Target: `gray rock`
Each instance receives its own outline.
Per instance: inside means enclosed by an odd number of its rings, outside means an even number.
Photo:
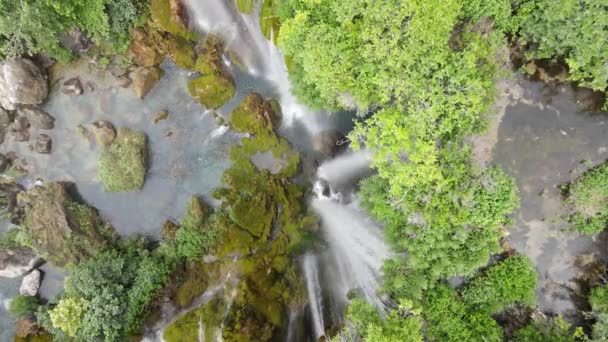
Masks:
[[[10,113],[6,110],[0,107],[0,129],[5,129],[9,127],[12,121]]]
[[[16,117],[10,128],[11,128],[12,131],[20,131],[27,130],[30,126],[29,122],[27,118],[22,116],[17,116],[19,117]]]
[[[22,281],[19,291],[21,295],[28,296],[36,296],[39,290],[41,281],[41,272],[35,268],[34,270],[25,276]]]
[[[116,137],[116,131],[113,125],[109,121],[103,120],[99,120],[95,122],[94,121],[92,130],[97,142],[98,146],[105,147],[111,145]]]
[[[88,81],[86,84],[86,90],[89,92],[93,92],[95,89],[95,83],[91,81]]]
[[[19,277],[34,269],[39,264],[41,260],[32,249],[25,247],[14,247],[0,250],[0,277],[13,278]]]
[[[64,81],[61,91],[63,94],[72,96],[76,95],[80,95],[83,93],[83,89],[81,81],[77,78],[73,78],[69,80],[68,79],[65,83]]]
[[[37,153],[42,154],[50,154],[52,149],[52,138],[49,136],[45,134],[41,134],[37,137],[36,141],[35,146],[34,148]]]
[[[29,131],[25,130],[21,131],[11,131],[10,133],[15,141],[18,142],[24,142],[29,141],[30,137],[30,135]]]
[[[46,98],[48,94],[48,84],[45,73],[36,66],[31,60],[23,58],[17,58],[19,59],[7,60],[0,63],[0,104],[4,109],[13,110],[20,104],[34,105],[42,103]]]
[[[41,109],[37,107],[33,106],[20,106],[17,111],[18,115],[21,116],[26,117],[32,127],[39,129],[49,130],[54,128],[55,118],[48,113]]]
[[[122,76],[116,79],[116,86],[123,88],[128,88],[132,83],[132,81],[130,77],[125,75],[126,76]]]
[[[87,37],[86,33],[82,32],[79,28],[73,28],[65,34],[60,38],[61,45],[66,48],[77,54],[87,51],[92,45],[91,40]]]

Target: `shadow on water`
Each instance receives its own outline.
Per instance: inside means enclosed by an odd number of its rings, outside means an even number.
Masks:
[[[577,259],[584,255],[592,255],[606,261],[605,249],[601,247],[606,242],[604,234],[595,239],[569,231],[568,223],[564,219],[564,211],[560,186],[579,176],[592,165],[597,165],[608,159],[608,117],[601,113],[593,114],[581,109],[588,103],[581,91],[568,85],[552,86],[520,79],[516,82],[522,90],[517,98],[511,98],[499,128],[497,143],[494,150],[494,162],[500,165],[515,178],[521,195],[521,208],[516,212],[515,223],[509,230],[511,243],[516,250],[532,258],[539,274],[538,298],[540,309],[547,312],[561,314],[571,320],[579,319],[578,308],[573,298],[580,289],[576,279],[582,276],[583,270],[577,266]]]

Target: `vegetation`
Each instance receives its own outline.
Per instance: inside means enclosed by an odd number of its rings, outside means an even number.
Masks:
[[[608,46],[605,39],[608,34],[608,9],[604,0],[517,0],[517,14],[514,20],[519,28],[518,32],[524,43],[529,44],[525,55],[529,59],[537,59],[564,60],[568,66],[570,79],[578,82],[583,86],[602,91],[606,91],[608,87]]]
[[[567,189],[567,195],[566,203],[570,208],[573,213],[569,217],[570,222],[575,230],[584,234],[596,234],[604,230],[608,224],[608,163],[590,170],[581,177],[570,184]]]
[[[103,149],[99,158],[98,167],[99,176],[104,185],[105,190],[111,192],[116,192],[138,190],[143,187],[147,169],[147,159],[148,157],[147,142],[145,134],[133,131],[127,128],[119,128],[117,131],[117,137],[110,146]]]
[[[32,296],[19,295],[13,298],[9,304],[8,311],[12,316],[16,317],[20,317],[28,315],[33,315],[41,304],[38,297]]]
[[[115,51],[124,52],[128,46],[129,38],[129,29],[135,26],[140,16],[145,13],[145,6],[143,1],[137,0],[94,0],[85,2],[77,0],[25,0],[21,1],[4,0],[0,2],[0,12],[5,13],[0,20],[0,50],[2,54],[10,58],[41,52],[46,52],[50,56],[64,62],[70,61],[72,52],[63,47],[60,42],[61,35],[74,27],[78,27],[90,37],[95,43],[106,46],[110,46]]]
[[[534,321],[530,324],[517,332],[513,340],[516,342],[543,342],[547,341],[564,342],[586,341],[587,339],[582,329],[578,328],[573,335],[570,331],[570,325],[563,321],[561,317],[555,318],[544,318]]]
[[[592,336],[595,341],[603,341],[608,340],[608,285],[602,285],[592,289],[589,297],[589,301],[595,321],[592,331]]]
[[[216,109],[224,105],[228,100],[234,96],[235,92],[235,87],[232,78],[221,75],[204,75],[190,81],[188,85],[188,89],[191,96],[201,103],[204,106],[209,109]]]

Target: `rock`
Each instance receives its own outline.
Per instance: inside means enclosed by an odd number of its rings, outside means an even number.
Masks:
[[[2,144],[5,140],[5,136],[6,134],[4,130],[0,130],[0,144]]]
[[[116,62],[111,63],[109,67],[109,70],[112,76],[117,77],[117,78],[128,74],[129,70],[118,63],[120,63],[115,61]]]
[[[12,132],[13,131],[20,131],[27,130],[30,126],[29,122],[27,118],[22,116],[17,116],[19,117],[16,117],[10,128]]]
[[[0,107],[0,129],[4,130],[10,126],[12,120],[11,116],[9,112]]]
[[[30,137],[30,135],[29,131],[25,130],[21,131],[11,131],[10,133],[12,136],[14,141],[19,142],[24,142],[29,141]]]
[[[240,132],[256,134],[267,130],[271,131],[279,124],[278,119],[270,102],[265,100],[262,96],[256,93],[252,93],[247,96],[231,114],[230,119],[230,123],[233,129]]]
[[[10,162],[8,158],[2,154],[0,154],[0,173],[2,173],[10,166]]]
[[[235,94],[235,86],[231,77],[222,74],[220,75],[205,75],[192,80],[188,83],[188,89],[191,96],[208,109],[216,109],[227,103]]]
[[[163,110],[154,115],[153,121],[155,124],[163,120],[166,120],[169,114],[167,110]]]
[[[77,95],[81,95],[83,92],[83,90],[81,82],[78,78],[73,78],[63,83],[63,85],[61,91],[63,94],[72,96]]]
[[[157,67],[144,67],[136,70],[133,82],[133,86],[136,96],[142,99],[149,93],[162,76],[163,73],[161,69]]]
[[[75,27],[66,33],[60,38],[60,42],[62,46],[70,50],[76,54],[80,54],[86,51],[93,45],[91,40],[87,37],[86,33],[82,32],[79,28]]]
[[[22,196],[25,209],[23,225],[34,249],[53,265],[60,267],[76,264],[80,261],[96,254],[105,248],[116,239],[116,232],[98,216],[97,211],[88,205],[76,202],[67,191],[65,183],[52,182],[41,186],[35,186],[31,188]]]
[[[21,295],[28,296],[36,296],[38,292],[40,287],[41,277],[41,272],[35,268],[34,270],[25,276],[22,281],[19,291]]]
[[[132,81],[129,76],[125,75],[118,78],[117,78],[116,82],[116,86],[123,88],[128,88],[132,83]]]
[[[163,31],[182,37],[188,40],[196,40],[197,34],[189,30],[187,23],[187,13],[181,1],[175,0],[150,0],[150,10],[151,16],[156,25]]]
[[[13,248],[0,249],[0,277],[13,278],[19,277],[27,273],[37,266],[40,261],[40,259],[32,249],[25,247],[11,247]]]
[[[141,67],[150,67],[157,66],[162,63],[164,56],[161,46],[163,39],[157,31],[149,30],[145,30],[141,28],[133,30],[131,34],[132,40],[128,50],[128,55],[133,61],[137,65]]]
[[[318,133],[313,136],[312,141],[312,145],[314,150],[322,153],[328,156],[334,156],[338,153],[341,152],[347,148],[348,144],[346,141],[345,136],[340,132],[336,130],[326,130]]]
[[[116,132],[114,127],[111,122],[104,120],[100,120],[93,123],[93,128],[92,130],[98,145],[102,147],[106,147],[112,144],[112,143],[116,137]]]
[[[110,146],[102,150],[98,164],[98,173],[106,191],[111,192],[115,192],[139,190],[143,187],[147,170],[147,140],[145,134],[131,130],[127,128],[118,128],[116,138]]]
[[[93,92],[95,89],[95,83],[91,81],[88,81],[85,86],[87,91],[89,92]]]
[[[169,220],[167,220],[163,225],[161,232],[161,235],[162,239],[166,241],[170,241],[174,239],[177,231],[179,227],[173,222]]]
[[[35,151],[40,154],[50,154],[52,149],[52,138],[49,136],[45,134],[41,134],[37,137],[35,145]]]
[[[222,60],[222,56],[224,52],[224,43],[219,37],[212,35],[208,35],[203,46],[199,49],[197,58],[194,69],[203,74],[210,74],[217,75],[225,73],[224,64]]]
[[[0,104],[4,109],[13,110],[20,104],[34,105],[42,103],[46,98],[48,94],[48,85],[46,76],[31,60],[23,58],[7,60],[0,63]]]
[[[25,341],[45,341],[43,340],[33,339],[35,338],[29,339],[28,337],[37,335],[41,332],[34,317],[27,316],[20,319],[17,326],[16,337],[22,338]],[[20,339],[15,338],[15,341],[23,341]]]
[[[49,130],[54,128],[55,118],[48,113],[41,109],[37,107],[33,106],[20,106],[17,111],[18,115],[27,118],[31,126],[37,129]]]

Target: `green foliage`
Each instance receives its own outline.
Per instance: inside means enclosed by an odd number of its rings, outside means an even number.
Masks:
[[[18,295],[10,301],[8,309],[9,314],[15,317],[20,317],[28,315],[33,315],[41,304],[38,297]]]
[[[603,285],[592,289],[588,299],[591,306],[593,314],[596,320],[593,326],[592,337],[593,335],[594,340],[601,341],[608,340],[608,285]]]
[[[111,192],[116,192],[138,190],[143,187],[147,170],[147,140],[144,133],[133,131],[127,128],[119,128],[117,131],[117,136],[113,143],[102,151],[98,163],[98,170],[99,176],[104,185],[105,190]]]
[[[156,256],[147,251],[144,240],[125,240],[115,248],[107,250],[77,265],[65,283],[65,298],[60,301],[58,305],[49,312],[54,327],[79,340],[97,340],[110,341],[123,340],[129,335],[137,332],[140,327],[148,305],[160,289],[165,285],[174,266],[173,262],[161,255]],[[52,331],[53,335],[59,335]]]
[[[533,264],[527,257],[521,256],[516,256],[508,258],[489,268],[483,274],[475,276],[462,292],[463,301],[476,312],[494,314],[502,311],[509,306],[518,303],[533,306],[536,300],[535,295],[535,290],[537,282],[537,276]]]
[[[516,22],[519,26],[519,34],[529,46],[526,56],[530,59],[551,59],[564,58],[569,68],[570,79],[578,82],[583,86],[602,91],[606,90],[608,86],[608,43],[608,9],[604,0],[518,0],[517,14],[515,18]]]
[[[570,216],[569,219],[574,229],[579,232],[585,234],[596,234],[604,230],[608,224],[608,163],[606,163],[590,170],[569,185],[566,202],[573,212]]]
[[[139,13],[132,0],[93,0],[84,2],[79,0],[24,0],[20,1],[2,0],[0,4],[0,12],[4,14],[0,20],[0,49],[3,54],[11,58],[26,54],[33,54],[39,52],[47,52],[50,56],[66,63],[71,57],[71,52],[60,45],[60,36],[73,27],[78,27],[89,35],[95,43],[102,44],[108,43],[117,51],[124,51],[128,44],[129,37],[128,32],[136,23]]]
[[[422,321],[420,317],[420,313],[412,308],[411,302],[404,301],[400,304],[398,309],[391,310],[385,318],[381,317],[376,309],[361,299],[355,299],[351,303],[348,309],[345,326],[332,341],[354,341],[359,340],[371,342],[391,342],[395,341],[408,342],[421,342],[424,340],[421,333]]]
[[[486,314],[478,312],[467,307],[465,303],[460,299],[455,291],[443,284],[439,284],[432,289],[426,292],[424,298],[424,315],[426,319],[426,334],[431,340],[442,341],[494,341],[498,342],[503,340],[503,334],[502,330],[494,320]]]
[[[254,0],[235,0],[236,2],[237,7],[240,12],[247,14],[251,14],[253,11],[254,4]]]
[[[281,24],[278,16],[277,9],[278,5],[276,0],[264,0],[261,13],[260,23],[262,32],[267,39],[272,39],[276,45],[278,38]]]
[[[21,244],[19,241],[19,235],[22,230],[18,228],[13,228],[1,234],[0,235],[0,249],[2,249],[20,246]]]
[[[219,239],[221,234],[221,228],[217,221],[217,215],[210,216],[211,211],[195,195],[192,199],[186,214],[175,234],[174,245],[178,257],[193,260],[198,259],[208,252],[211,248],[215,246]]]
[[[543,342],[547,341],[556,342],[570,342],[581,341],[575,337],[585,335],[578,328],[574,335],[570,333],[570,325],[563,321],[562,317],[558,317],[553,319],[543,319],[533,322],[524,328],[518,331],[513,339],[514,342]],[[583,341],[586,339],[580,339]]]

